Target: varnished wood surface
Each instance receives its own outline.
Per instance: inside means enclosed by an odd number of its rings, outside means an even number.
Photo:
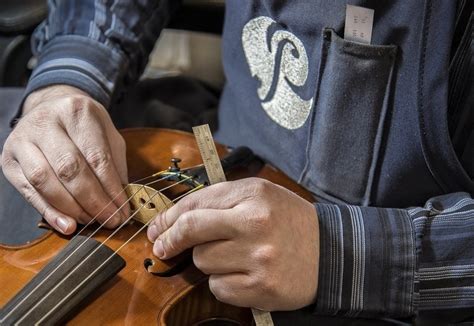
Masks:
[[[166,278],[156,276],[148,272],[144,266],[144,260],[152,257],[152,244],[146,239],[146,232],[142,232],[119,252],[128,264],[122,271],[91,298],[80,307],[68,324],[75,325],[143,325],[164,324],[173,325],[194,324],[202,320],[216,315],[238,320],[244,324],[250,324],[251,318],[249,310],[232,307],[217,302],[208,290],[205,276],[192,266],[177,275]],[[129,129],[122,132],[127,144],[127,161],[129,169],[129,178],[131,182],[169,167],[171,158],[178,157],[182,159],[181,166],[188,167],[202,163],[193,135],[177,131],[153,129]],[[68,238],[53,233],[28,247],[12,248],[0,247],[0,306],[2,306],[32,278],[51,259],[66,245]],[[280,172],[266,165],[257,176],[271,180],[297,193],[310,201],[311,195]],[[142,224],[136,222],[125,227],[106,244],[115,250],[135,233]],[[110,234],[111,230],[100,230],[94,238],[101,242]],[[231,178],[239,178],[252,175],[251,171],[241,171]],[[217,145],[218,152],[223,157],[226,152],[225,147]],[[177,187],[176,192],[183,192],[182,188]],[[167,195],[172,198],[173,193]]]

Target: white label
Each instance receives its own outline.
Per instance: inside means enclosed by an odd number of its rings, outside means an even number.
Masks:
[[[362,7],[350,5],[347,5],[346,10],[345,26],[344,37],[346,40],[369,44],[371,43],[372,32],[373,24],[374,10]]]

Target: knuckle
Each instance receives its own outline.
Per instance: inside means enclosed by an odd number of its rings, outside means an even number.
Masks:
[[[275,260],[277,257],[277,249],[272,246],[268,245],[258,249],[253,252],[253,258],[257,265],[261,266],[262,267],[267,268],[272,265]]]
[[[172,240],[168,234],[166,234],[160,239],[162,242],[163,248],[166,254],[167,253],[174,253],[179,251],[179,249],[175,242]]]
[[[206,266],[202,253],[198,250],[198,246],[193,249],[193,261],[195,266],[200,270],[206,274]]]
[[[7,173],[7,171],[11,170],[13,167],[15,163],[15,160],[10,156],[8,152],[4,149],[4,151],[1,156],[0,162],[1,162],[0,166],[2,167],[4,173]]]
[[[260,196],[264,194],[267,194],[270,189],[271,182],[261,178],[250,178],[252,179],[248,181],[252,184],[251,185],[253,192],[256,196]]]
[[[177,205],[180,205],[180,208],[184,211],[188,212],[193,210],[197,208],[198,206],[197,199],[195,195],[196,194],[199,192],[194,192],[196,193],[192,193],[180,200]]]
[[[270,230],[272,226],[271,219],[271,213],[270,208],[268,208],[262,206],[262,207],[258,208],[253,214],[250,218],[250,227],[256,231],[265,233],[269,231]]]
[[[82,112],[87,106],[85,102],[84,97],[80,95],[72,95],[67,98],[67,99],[69,103],[69,108],[70,106],[71,110],[78,110],[78,112]]]
[[[56,163],[57,169],[57,173],[60,180],[67,182],[71,181],[77,177],[80,171],[80,159],[79,155],[75,154],[65,154],[60,156]]]
[[[87,162],[94,170],[98,171],[102,171],[102,172],[106,170],[110,163],[111,158],[110,154],[106,151],[102,149],[93,149],[88,152],[85,156],[85,158]]]
[[[38,108],[20,120],[17,127],[21,127],[21,130],[25,130],[25,127],[28,128],[27,126],[31,126],[32,125],[37,128],[48,128],[51,124],[52,119],[51,112],[48,111],[50,110],[46,110],[43,108]]]
[[[44,166],[37,166],[32,170],[28,173],[27,177],[30,183],[33,187],[38,189],[43,188],[46,183],[48,179],[48,175],[47,170]]]
[[[73,95],[65,99],[65,105],[69,112],[67,113],[75,119],[79,119],[84,115],[88,115],[93,111],[94,107],[92,100],[84,96],[80,95]]]
[[[167,222],[168,218],[168,210],[167,210],[162,213],[159,213],[156,217],[153,223],[154,223],[160,232],[162,232],[167,229],[169,228],[169,223]]]
[[[211,276],[209,279],[209,286],[211,293],[215,296],[218,301],[224,302],[229,301],[230,297],[229,291],[227,289],[221,281],[217,280]]]
[[[247,277],[245,277],[239,285],[240,285],[243,290],[248,291],[255,291],[255,289],[257,289],[259,284],[258,283],[259,279],[255,277],[253,277],[253,274],[248,274]]]
[[[20,119],[17,125],[14,130],[18,133],[15,134],[17,140],[19,140],[37,135],[47,130],[50,130],[51,126],[56,122],[56,116],[49,108],[39,107]]]
[[[193,213],[189,212],[184,212],[180,217],[181,222],[180,225],[180,232],[185,238],[189,235],[193,234],[196,229],[196,219]]]
[[[37,199],[38,199],[36,191],[34,190],[30,184],[26,183],[22,183],[19,187],[19,190],[27,202],[37,209],[38,209],[37,204]],[[39,212],[43,215],[44,215],[44,212]]]
[[[267,277],[262,283],[261,288],[263,293],[270,297],[275,297],[278,291],[278,286],[273,277]]]
[[[46,207],[43,212],[42,215],[42,216],[51,226],[55,227],[56,225],[56,217],[52,212],[50,207]]]
[[[260,289],[261,277],[258,275],[260,274],[252,273],[251,274],[250,273],[246,279],[246,281],[242,285],[246,290],[251,289],[253,290]]]
[[[12,150],[19,141],[18,130],[16,129],[14,129],[10,134],[6,140],[3,147],[3,155],[5,155],[7,153],[12,152]]]
[[[48,120],[51,116],[49,112],[48,113],[46,109],[40,108],[34,112],[34,121],[41,123]],[[33,115],[32,116],[33,118]]]
[[[265,296],[268,297],[274,297],[277,293],[278,285],[274,278],[273,278],[271,274],[263,272],[261,272],[258,274],[253,276],[253,281],[252,279],[251,283],[254,289],[257,289],[260,294]]]

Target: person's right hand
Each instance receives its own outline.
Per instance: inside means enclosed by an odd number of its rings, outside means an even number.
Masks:
[[[5,142],[2,157],[2,168],[6,177],[14,186],[43,216],[51,226],[62,233],[67,234],[74,232],[78,222],[85,224],[97,215],[97,222],[104,222],[127,200],[126,194],[122,190],[122,184],[127,183],[127,170],[125,152],[125,142],[114,126],[105,108],[84,92],[74,87],[58,85],[38,90],[28,96],[23,106],[23,115]],[[128,212],[128,204],[108,221],[104,226],[115,227],[120,223]]]

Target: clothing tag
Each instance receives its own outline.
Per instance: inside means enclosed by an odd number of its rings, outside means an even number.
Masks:
[[[371,43],[372,32],[373,24],[374,10],[362,7],[350,5],[347,5],[346,10],[344,37],[346,40],[369,44]]]

